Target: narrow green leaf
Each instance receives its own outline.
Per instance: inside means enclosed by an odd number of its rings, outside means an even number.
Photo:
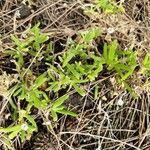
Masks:
[[[8,133],[11,132],[21,130],[21,125],[16,125],[12,127],[2,128],[0,128],[0,132]]]
[[[103,56],[105,60],[106,62],[108,58],[108,47],[106,43],[105,42],[103,49]]]
[[[66,115],[69,115],[75,117],[79,116],[75,113],[71,111],[64,109],[60,110],[57,110],[57,114],[58,113]]]
[[[28,127],[27,133],[30,134],[30,137],[33,132],[37,132],[38,131],[37,128],[33,127],[35,126],[28,125],[29,129]]]
[[[20,101],[21,100],[25,99],[27,95],[27,91],[25,87],[23,86],[22,85],[22,90],[19,96]]]
[[[39,87],[45,82],[48,80],[48,79],[45,74],[46,73],[44,73],[40,75],[36,80],[33,86],[33,90],[37,89]]]
[[[61,84],[64,85],[69,85],[71,83],[71,79],[67,76],[65,76],[63,80],[62,78]]]
[[[48,83],[52,85],[50,86],[45,90],[48,91],[54,90],[55,87],[58,87],[58,82],[56,81],[54,82]]]
[[[99,28],[93,28],[88,30],[87,30],[81,33],[84,43],[85,41],[88,45],[91,41],[92,43],[92,40],[96,39],[100,34],[101,33]]]
[[[69,70],[70,71],[71,71],[74,76],[78,79],[80,79],[80,77],[81,75],[77,72],[73,66],[73,65],[68,64],[66,65]]]
[[[37,36],[40,32],[40,27],[39,29],[40,23],[38,22],[34,27],[29,30]]]
[[[56,112],[59,110],[62,110],[66,107],[63,105],[60,106],[52,109]]]
[[[18,134],[20,130],[15,130],[17,131],[13,131],[13,132],[9,134],[9,138],[11,139],[15,138]]]
[[[118,45],[116,40],[114,40],[109,47],[109,53],[108,58],[110,62],[111,63],[115,58],[115,56]]]
[[[127,78],[133,74],[135,67],[134,68],[130,68],[130,69],[126,74],[122,76],[121,80],[123,81],[127,79]]]
[[[11,38],[18,47],[19,47],[23,44],[22,43],[18,38],[17,36],[11,35]]]
[[[53,110],[54,109],[62,105],[64,102],[65,101],[69,98],[69,95],[66,94],[62,96],[55,101],[54,102],[52,108],[53,106]]]
[[[46,53],[47,51],[47,55],[48,54],[53,52],[53,43],[51,41],[47,46]]]
[[[41,108],[41,102],[39,98],[38,96],[37,98],[38,90],[34,91],[30,91],[28,98],[29,97],[27,100],[30,102],[33,102],[35,107],[39,108],[40,106]]]
[[[85,96],[86,94],[86,92],[78,86],[75,84],[73,84],[73,86],[78,93],[82,96]]]
[[[17,90],[13,93],[13,96],[16,96],[22,92],[22,87],[16,87],[19,89],[15,89]]]
[[[26,139],[26,134],[24,130],[23,129],[20,133],[21,140],[23,143]]]
[[[51,111],[51,116],[53,117],[53,121],[57,121],[58,120],[58,116],[56,112],[52,110]]]
[[[85,68],[80,65],[82,65],[80,61],[79,63],[76,63],[76,68],[78,71],[79,72],[83,75],[86,73],[85,70]]]
[[[72,52],[70,52],[64,60],[63,63],[63,67],[62,65],[63,69],[74,56],[74,53]]]
[[[41,91],[40,91],[43,96],[47,102],[50,102],[50,100],[48,96],[45,92]]]
[[[26,114],[25,116],[30,123],[36,128],[37,128],[37,125],[33,117],[29,115]]]
[[[145,57],[143,62],[143,66],[146,68],[150,68],[150,53],[147,53]]]
[[[131,69],[129,67],[123,64],[119,63],[117,63],[117,65],[116,63],[114,67],[118,69],[119,70],[129,71]]]
[[[17,107],[12,98],[9,98],[9,102],[11,106],[14,110],[17,110]]]

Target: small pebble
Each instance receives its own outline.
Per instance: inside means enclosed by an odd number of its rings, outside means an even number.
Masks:
[[[123,106],[124,103],[122,99],[119,99],[117,103],[118,106]]]
[[[111,27],[110,26],[107,30],[108,33],[111,34],[115,32],[115,29]]]

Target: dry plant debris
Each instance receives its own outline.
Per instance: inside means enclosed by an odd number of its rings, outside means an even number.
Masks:
[[[16,118],[20,115],[27,124],[22,124],[21,128],[22,136],[13,132],[16,136],[4,132],[0,132],[0,149],[23,150],[37,150],[39,149],[48,150],[111,150],[115,149],[122,150],[150,150],[150,144],[150,67],[150,4],[149,0],[67,0],[0,0],[0,125],[1,129],[19,123]],[[82,81],[87,74],[83,73],[84,63],[94,64],[90,56],[96,53],[95,61],[103,55],[103,48],[105,43],[110,44],[114,42],[114,40],[118,40],[119,49],[124,51],[133,50],[137,57],[137,65],[127,81],[136,94],[136,99],[131,93],[130,87],[126,88],[126,85],[122,82],[118,82],[117,74],[116,70],[111,69],[111,64],[102,64],[104,69],[96,76],[89,76],[89,81],[82,84],[76,84],[79,86],[71,86],[71,81],[69,87],[64,85],[60,87],[55,88],[51,85],[51,91],[46,93],[52,101],[47,108],[45,106],[46,102],[41,98],[47,98],[44,93],[49,86],[47,76],[41,74],[47,70],[48,66],[47,62],[44,58],[50,55],[49,59],[53,62],[49,74],[60,82],[62,71],[66,76],[73,71],[77,78],[81,79],[79,74],[75,72],[75,68],[68,68],[72,65],[79,64],[78,67],[83,74]],[[23,111],[30,101],[18,100],[17,92],[13,95],[13,88],[16,84],[20,85],[23,80],[27,84],[26,88],[31,88],[31,92],[28,96],[38,93],[41,101],[31,109],[28,107],[31,112],[31,116],[27,115],[27,110]],[[25,42],[30,35],[31,37],[28,47],[23,47],[23,56],[24,62],[20,68],[17,61],[21,56],[17,57],[18,51],[13,55],[8,55],[7,51],[17,49],[15,38]],[[42,41],[40,47],[34,44],[33,33],[27,33],[39,23],[40,34]],[[77,57],[71,56],[68,52],[73,42],[74,46],[82,46],[87,49],[86,54],[79,50]],[[90,29],[98,29],[102,32],[98,36],[93,32],[84,39],[84,35]],[[120,5],[125,9],[122,12],[112,13]],[[73,112],[76,112],[77,117],[73,117],[66,115],[61,115],[57,112],[63,112],[63,114],[69,114],[76,116]],[[25,133],[29,128],[28,124],[33,127],[31,133]],[[60,104],[65,104],[70,111],[68,111]],[[84,60],[79,54],[89,57]],[[51,107],[52,116],[50,116],[48,111]],[[31,44],[34,48],[33,49],[38,51],[31,53],[32,49]],[[10,39],[15,34],[14,42]],[[46,48],[54,51],[45,51]],[[70,59],[64,63],[65,58]],[[85,39],[89,42],[86,46]],[[119,54],[118,57],[126,58]],[[92,42],[88,41],[92,36]],[[66,64],[71,61],[70,66]],[[67,65],[68,70],[64,69]],[[14,110],[17,105],[17,111]],[[24,95],[24,99],[28,99]],[[26,140],[24,135],[27,135]],[[18,68],[21,70],[19,73]],[[26,48],[29,48],[29,52]]]

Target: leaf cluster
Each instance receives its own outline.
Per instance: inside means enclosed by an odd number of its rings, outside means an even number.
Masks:
[[[124,12],[125,11],[123,6],[121,2],[117,2],[114,0],[95,0],[92,5],[89,5],[88,8],[85,8],[85,12],[86,14],[91,16],[92,17],[91,15],[98,15],[99,12],[107,14],[115,14],[120,12]]]
[[[102,10],[103,12],[107,13],[111,13],[111,14],[120,12],[124,12],[124,9],[121,3],[119,4],[114,0],[96,0],[96,6],[97,8]]]
[[[97,27],[85,30],[86,31],[79,32],[76,39],[68,38],[67,45],[63,52],[58,54],[54,58],[53,51],[53,46],[51,42],[47,43],[49,38],[47,35],[40,33],[39,24],[32,28],[28,30],[27,37],[23,39],[21,39],[13,35],[12,36],[12,40],[15,44],[14,48],[7,50],[6,53],[14,58],[19,76],[18,82],[10,89],[10,104],[13,108],[13,112],[14,123],[10,126],[6,128],[0,128],[0,132],[8,134],[9,138],[12,139],[17,136],[20,136],[21,140],[23,141],[31,136],[33,132],[38,130],[34,116],[31,109],[43,110],[47,111],[54,121],[58,121],[58,114],[70,115],[75,117],[78,115],[73,112],[68,110],[66,106],[64,105],[65,101],[69,99],[69,93],[73,90],[80,94],[81,96],[85,96],[87,93],[85,88],[88,83],[96,81],[104,70],[110,73],[115,73],[118,80],[121,84],[123,83],[128,91],[132,90],[128,81],[129,78],[134,74],[135,68],[140,65],[137,62],[137,52],[132,50],[122,50],[120,49],[117,41],[115,40],[109,43],[104,43],[103,52],[101,55],[99,51],[95,45],[95,40],[101,35],[101,31]],[[25,57],[33,57],[34,63],[41,62],[41,58],[46,60],[47,69],[43,74],[34,75],[33,71],[29,67],[25,69]],[[149,53],[146,54],[141,66],[140,73],[144,75],[149,75],[150,61]],[[58,96],[53,99],[50,98],[50,93],[57,95],[61,89],[65,89],[66,93],[60,97]],[[97,95],[99,87],[96,86],[95,95]],[[26,106],[22,107],[22,102],[26,102]],[[41,87],[46,84],[47,85],[43,90]],[[29,63],[32,65],[33,60]],[[14,98],[17,101],[13,101]]]

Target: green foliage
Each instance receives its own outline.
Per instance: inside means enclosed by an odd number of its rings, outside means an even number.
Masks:
[[[0,132],[6,133],[11,140],[17,136],[19,136],[23,142],[26,138],[30,138],[33,133],[38,130],[35,119],[33,116],[32,111],[34,109],[47,111],[54,121],[58,121],[58,114],[70,115],[76,118],[77,114],[73,112],[68,110],[64,104],[69,98],[69,94],[71,90],[75,91],[82,96],[86,96],[87,92],[85,87],[90,83],[96,81],[104,70],[110,74],[115,73],[118,80],[120,84],[124,84],[125,88],[130,92],[134,91],[133,90],[128,81],[133,74],[135,70],[135,68],[140,65],[137,62],[137,52],[130,50],[120,50],[119,46],[117,41],[115,40],[109,43],[105,43],[103,49],[103,53],[100,55],[99,50],[95,47],[94,42],[101,34],[100,28],[92,28],[78,33],[77,36],[78,40],[74,40],[69,37],[67,42],[65,50],[55,56],[54,51],[53,45],[51,42],[47,43],[49,38],[46,34],[42,34],[39,28],[39,23],[26,33],[26,37],[22,39],[16,36],[12,35],[11,38],[14,43],[14,47],[6,51],[7,54],[12,56],[16,64],[19,75],[18,81],[10,90],[11,95],[9,96],[15,99],[15,102],[10,97],[10,101],[9,101],[13,111],[11,115],[14,120],[13,124],[8,127],[4,128],[0,128]],[[111,3],[107,0],[108,1],[97,1],[97,6],[102,8],[106,12],[118,11],[118,5]],[[150,56],[148,52],[145,57],[142,64],[142,68],[140,69],[140,73],[145,75],[149,75],[150,61]],[[38,64],[42,64],[41,59],[44,59],[46,62],[47,67],[43,73],[35,73],[31,67],[33,63]],[[98,91],[100,90],[97,85],[94,90],[94,99],[98,99],[99,95]],[[58,92],[65,88],[66,94],[60,97]],[[50,99],[50,93],[54,93],[54,95],[57,95],[57,99],[53,100]],[[26,58],[29,58],[30,65],[27,69],[25,63]],[[46,84],[47,84],[43,91],[42,86]],[[24,106],[20,105],[23,103],[27,104]]]
[[[34,131],[37,131],[37,126],[35,121],[31,114],[31,108],[35,107],[39,109],[46,108],[49,102],[49,100],[46,94],[38,89],[43,83],[47,81],[47,79],[46,74],[42,74],[33,81],[25,80],[20,83],[16,84],[15,86],[10,89],[10,91],[14,91],[13,96],[18,98],[18,102],[24,101],[28,102],[27,106],[26,106],[25,110],[23,110],[18,106],[12,107],[16,109],[14,111],[15,117],[14,115],[14,120],[18,120],[11,126],[6,128],[2,128],[1,127],[0,132],[8,133],[10,139],[12,139],[18,135],[21,139],[23,141],[30,138]]]
[[[10,105],[12,106],[13,110],[12,115],[12,119],[14,119],[14,123],[10,126],[5,128],[0,128],[0,132],[6,133],[10,139],[12,139],[17,136],[19,136],[23,142],[26,138],[30,138],[33,133],[34,132],[38,130],[37,127],[36,123],[33,117],[32,116],[32,109],[36,109],[41,110],[41,109],[46,110],[53,114],[54,112],[57,116],[57,113],[74,116],[76,116],[76,114],[66,109],[64,105],[63,106],[62,104],[63,100],[57,108],[56,106],[58,102],[58,105],[60,100],[61,102],[61,98],[57,100],[53,103],[50,99],[48,95],[48,92],[42,90],[41,87],[44,84],[49,81],[49,75],[48,77],[47,72],[45,72],[38,76],[33,75],[33,71],[29,68],[31,67],[25,68],[25,59],[28,57],[33,57],[32,61],[29,60],[30,64],[33,65],[33,63],[39,63],[41,62],[41,58],[45,58],[49,63],[53,58],[53,57],[49,55],[53,53],[53,49],[51,41],[49,44],[45,45],[45,42],[49,39],[47,35],[43,34],[40,33],[39,24],[37,24],[37,25],[30,29],[28,31],[25,38],[21,39],[16,36],[12,35],[11,38],[14,43],[14,48],[6,50],[5,53],[8,55],[12,56],[15,62],[19,76],[18,83],[15,85],[10,89],[11,97],[17,98],[17,100],[15,103],[10,97]],[[27,104],[25,108],[22,108],[22,102],[26,102]],[[56,122],[56,118],[53,117]]]
[[[17,89],[14,93],[13,97],[14,96],[17,96],[19,100],[25,100],[31,104],[29,105],[32,105],[37,108],[45,108],[47,106],[47,102],[49,101],[47,96],[44,92],[39,89],[38,89],[42,84],[48,80],[45,74],[43,74],[38,77],[37,78],[33,83],[33,81],[29,82],[30,81],[20,83],[16,85]]]
[[[142,67],[140,73],[146,76],[150,76],[150,53],[147,53],[144,58],[142,65]]]
[[[118,72],[118,74],[121,79],[121,81],[125,81],[128,77],[132,75],[137,65],[137,60],[136,56],[137,54],[131,50],[122,51],[118,51],[118,46],[117,41],[114,41],[108,45],[106,44],[104,45],[103,54],[103,55],[105,62],[108,66],[108,70],[114,70],[117,74]]]
[[[68,50],[64,52],[60,57],[59,55],[59,59],[61,63],[55,67],[53,65],[49,65],[50,69],[49,68],[48,73],[50,78],[49,87],[47,90],[53,90],[56,92],[60,90],[60,89],[64,89],[68,87],[69,89],[73,87],[80,95],[84,96],[86,93],[84,89],[82,88],[81,84],[87,83],[88,82],[93,81],[97,78],[99,74],[103,69],[103,63],[104,63],[103,59],[95,55],[93,50],[93,52],[90,51],[91,47],[92,49],[92,44],[93,40],[100,36],[100,32],[98,28],[93,29],[92,27],[92,29],[79,33],[80,41],[79,43],[72,41],[71,45],[68,46]],[[91,64],[88,63],[88,61],[91,61]],[[89,49],[89,51],[86,50]]]
[[[111,13],[124,12],[124,9],[122,5],[120,4],[118,4],[114,1],[116,0],[96,0],[96,7],[100,8],[100,10],[101,8],[103,12],[107,13]]]
[[[23,110],[15,106],[14,114],[15,114],[14,118],[16,121],[16,117],[18,121],[13,125],[9,127],[0,129],[0,132],[7,133],[9,138],[12,139],[18,135],[21,139],[23,142],[26,138],[30,138],[33,132],[38,131],[37,126],[35,121],[31,114],[31,109],[34,108],[46,110],[48,110],[49,114],[51,111],[51,117],[52,115],[54,121],[57,121],[58,118],[57,113],[63,114],[66,115],[77,116],[76,114],[68,110],[67,109],[63,104],[69,97],[67,94],[61,97],[54,101],[51,101],[45,91],[40,90],[40,86],[46,82],[47,80],[48,82],[47,74],[45,73],[43,73],[34,80],[33,81],[25,80],[21,83],[16,84],[15,86],[10,89],[10,91],[14,91],[13,96],[18,98],[19,104],[21,101],[25,101],[28,103],[25,109],[26,110]],[[49,110],[49,106],[51,106],[50,108]],[[30,76],[31,78],[31,73]]]
[[[101,32],[100,29],[95,27],[96,28],[92,28],[89,30],[83,31],[79,34],[81,34],[83,43],[87,44],[85,45],[89,45],[89,43],[90,43],[99,36],[100,36]]]
[[[64,114],[65,115],[69,115],[75,117],[77,117],[77,114],[66,109],[64,105],[63,104],[69,97],[70,96],[66,94],[66,95],[61,96],[61,97],[54,101],[51,108],[50,107],[51,114],[53,118],[54,121],[57,121],[58,120],[58,116],[57,113]]]
[[[23,143],[24,140],[25,142],[25,140],[30,138],[34,131],[37,131],[37,127],[36,122],[35,122],[33,117],[30,115],[24,110],[19,110],[19,116],[17,122],[17,124],[16,125],[5,128],[0,128],[0,132],[7,133],[8,133],[8,137],[11,139],[12,139],[17,136],[21,136],[20,137]]]
[[[11,55],[14,59],[16,64],[17,70],[18,71],[23,70],[20,68],[24,67],[25,59],[25,57],[29,55],[33,57],[35,57],[38,53],[37,60],[42,58],[46,53],[46,56],[50,47],[47,46],[47,51],[43,51],[42,49],[46,47],[44,47],[44,42],[46,42],[49,38],[46,34],[42,34],[40,33],[39,24],[38,24],[32,28],[28,30],[24,38],[20,38],[14,35],[11,35],[11,38],[15,45],[14,48],[9,49],[5,51],[6,54]]]
[[[107,14],[115,14],[119,12],[123,12],[125,11],[123,6],[121,2],[117,2],[114,0],[95,0],[94,2],[93,0],[93,4],[88,6],[88,8],[85,8],[85,12],[86,14],[92,16],[90,17],[94,17],[91,15],[98,15],[99,11],[100,12]]]

